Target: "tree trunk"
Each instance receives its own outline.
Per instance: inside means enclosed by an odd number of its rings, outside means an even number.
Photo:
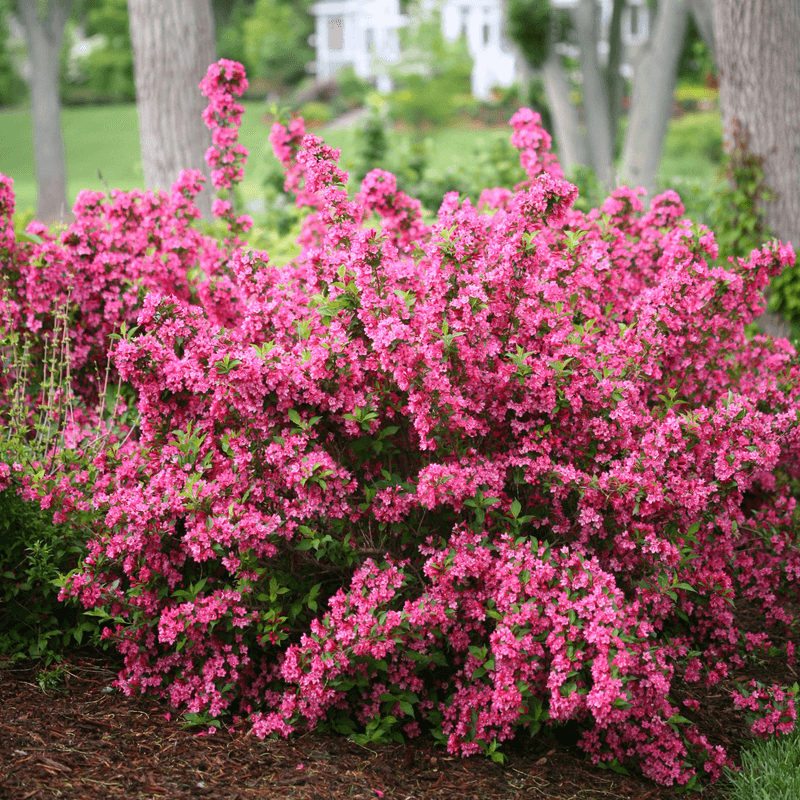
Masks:
[[[720,101],[724,133],[729,136],[735,118],[749,137],[750,151],[764,159],[765,182],[777,195],[775,200],[765,205],[764,211],[767,224],[780,240],[792,243],[796,250],[800,247],[800,4],[796,0],[714,0],[717,63],[720,76]]]
[[[599,65],[597,51],[598,31],[597,8],[595,0],[580,0],[573,12],[573,16],[581,54],[581,69],[583,77],[583,103],[588,134],[588,148],[590,163],[600,183],[609,191],[615,187],[613,163],[614,152],[608,111],[609,105],[605,82]]]
[[[577,109],[571,102],[569,82],[560,61],[560,57],[552,51],[542,67],[542,72],[546,96],[553,122],[559,160],[564,171],[568,175],[575,166],[588,164],[588,160],[585,137],[581,133]]]
[[[211,144],[211,135],[201,118],[206,102],[198,87],[209,65],[216,60],[213,16],[209,0],[128,0],[129,12],[144,176],[147,189],[168,189],[183,169],[202,169],[208,177],[209,171],[204,159],[206,150]],[[209,179],[196,201],[205,219],[211,220],[211,203],[214,191]]]
[[[73,0],[49,0],[40,14],[41,0],[16,0],[16,8],[22,20],[31,66],[30,84],[37,193],[37,219],[46,224],[68,220],[71,215],[67,202],[65,157],[60,123],[59,62],[65,27]]]
[[[688,18],[689,3],[684,0],[661,0],[651,38],[637,66],[627,134],[620,167],[620,179],[623,184],[644,187],[651,198],[655,192],[656,179],[668,123],[672,112],[677,67],[684,40]]]
[[[607,94],[609,105],[609,125],[614,155],[616,157],[616,147],[622,104],[624,82],[620,70],[623,50],[621,25],[622,15],[625,5],[625,0],[614,0],[609,31],[609,45],[608,62],[606,73]]]

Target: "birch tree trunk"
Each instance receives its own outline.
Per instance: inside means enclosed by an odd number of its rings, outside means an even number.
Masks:
[[[620,166],[621,184],[644,187],[650,197],[654,195],[665,135],[673,107],[673,98],[678,63],[684,40],[688,18],[689,4],[686,0],[661,0],[651,38],[637,66],[627,133]]]
[[[210,0],[128,0],[129,12],[144,176],[147,189],[168,189],[183,169],[202,169],[208,177],[209,171],[204,159],[206,150],[211,144],[211,135],[201,118],[206,102],[200,92],[199,85],[209,65],[216,60],[213,17]],[[215,191],[208,181],[196,201],[205,219],[211,219],[211,201]]]
[[[47,0],[45,4],[38,0],[16,0],[15,6],[22,20],[31,66],[30,82],[35,166],[37,185],[37,219],[46,224],[67,220],[71,215],[67,202],[65,157],[60,123],[59,62],[65,27],[73,0]]]
[[[800,2],[796,0],[714,0],[717,63],[720,76],[720,101],[724,134],[730,136],[734,119],[738,120],[744,132],[749,135],[750,151],[764,159],[765,182],[778,196],[764,207],[766,222],[778,238],[800,250]]]

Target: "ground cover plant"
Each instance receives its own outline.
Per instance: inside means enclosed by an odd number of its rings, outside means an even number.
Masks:
[[[200,173],[184,173],[170,193],[82,193],[74,222],[57,237],[35,223],[15,236],[11,181],[2,180],[3,321],[8,330],[54,331],[57,309],[68,304],[70,368],[62,386],[72,405],[54,469],[0,463],[0,480],[92,534],[84,561],[62,588],[108,624],[104,633],[124,657],[118,687],[162,697],[210,729],[246,727],[262,738],[322,727],[366,743],[432,736],[453,754],[502,756],[502,743],[521,735],[568,728],[594,763],[637,768],[658,783],[691,786],[732,762],[698,727],[699,701],[674,695],[677,682],[714,686],[778,642],[794,664],[796,623],[789,609],[800,573],[792,484],[797,480],[799,363],[788,341],[745,335],[769,278],[794,262],[792,247],[774,242],[735,262],[719,266],[713,232],[684,218],[679,196],[667,191],[644,210],[636,192],[623,187],[588,214],[574,209],[577,189],[565,180],[537,114],[522,108],[510,121],[525,177],[513,190],[487,187],[475,204],[448,193],[432,225],[387,171],[372,170],[352,198],[336,151],[305,131],[302,119],[274,125],[270,139],[303,214],[298,256],[284,264],[243,246],[251,224],[225,197],[241,179],[246,151],[236,142],[245,78],[240,65],[221,60],[202,83],[214,145],[208,152],[224,234],[220,242],[194,227]],[[749,717],[754,734],[774,736],[794,728],[796,685],[740,684],[729,701]],[[732,610],[736,602],[752,603],[763,615],[756,630],[738,629]],[[90,461],[75,452],[100,433],[107,442]],[[28,406],[42,406],[41,387],[33,380]],[[99,380],[110,351],[111,383]]]

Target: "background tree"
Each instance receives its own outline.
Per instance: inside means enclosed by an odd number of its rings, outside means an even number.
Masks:
[[[623,52],[622,27],[624,0],[614,0],[608,34],[609,53],[606,65],[602,66],[596,54],[601,33],[599,9],[596,0],[580,0],[567,12],[554,10],[548,0],[505,0],[508,12],[508,33],[516,41],[529,62],[543,76],[561,162],[567,171],[580,164],[590,166],[608,190],[618,181],[613,171],[617,158],[624,83],[620,70]],[[682,50],[689,11],[697,15],[699,27],[707,28],[709,0],[661,0],[656,7],[652,34],[637,65],[628,128],[622,150],[619,181],[643,185],[650,194],[654,193],[659,162],[671,110],[678,63]],[[588,137],[579,127],[577,112],[570,100],[570,83],[561,58],[555,51],[555,44],[566,39],[577,43],[580,49],[580,67],[583,79],[583,108],[585,128],[592,133]]]
[[[690,8],[687,0],[660,0],[651,36],[636,68],[628,127],[619,170],[619,183],[634,186],[643,186],[651,197],[655,194],[657,176],[663,145],[672,111],[679,59],[683,48]]]
[[[735,119],[748,140],[751,153],[762,158],[766,184],[774,191],[775,199],[764,204],[763,210],[770,228],[779,239],[792,242],[796,250],[800,247],[800,44],[800,3],[794,0],[715,0],[714,9],[716,51],[719,70],[721,112],[727,147],[731,146]]]
[[[35,167],[37,183],[37,218],[47,224],[66,219],[69,213],[66,191],[66,167],[60,121],[59,73],[60,54],[66,23],[74,0],[14,0],[14,8],[22,21],[31,67],[30,85]]]
[[[198,87],[209,66],[216,58],[213,16],[209,0],[129,0],[130,27],[133,52],[143,169],[147,189],[169,188],[183,168],[201,169],[209,173],[203,156],[211,143],[210,133],[201,118],[205,102]],[[196,200],[206,219],[210,219],[213,188],[208,180],[206,186]]]

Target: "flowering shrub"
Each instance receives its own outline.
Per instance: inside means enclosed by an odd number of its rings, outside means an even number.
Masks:
[[[107,633],[126,659],[117,684],[126,692],[152,692],[193,714],[246,719],[257,736],[282,735],[323,724],[366,741],[431,734],[453,753],[501,756],[497,746],[520,732],[573,721],[581,730],[581,745],[596,763],[636,762],[656,782],[693,785],[700,765],[715,778],[729,758],[681,715],[671,696],[675,680],[715,682],[743,663],[755,640],[734,625],[733,601],[755,602],[778,631],[795,624],[780,600],[795,596],[800,567],[790,481],[798,476],[798,360],[788,341],[744,336],[770,277],[795,260],[791,247],[774,243],[725,268],[712,265],[718,251],[711,232],[686,220],[677,194],[667,191],[645,211],[635,191],[620,188],[588,215],[572,209],[577,190],[564,180],[536,114],[522,108],[511,121],[527,177],[514,191],[487,188],[476,206],[449,193],[431,226],[389,173],[373,170],[350,199],[336,151],[305,131],[301,120],[275,126],[269,139],[287,171],[286,188],[305,211],[298,258],[283,265],[237,245],[240,223],[224,203],[232,237],[217,250],[199,235],[191,255],[138,305],[137,330],[124,330],[110,349],[116,369],[137,400],[138,438],[112,444],[95,459],[91,490],[76,480],[50,487],[43,502],[93,510],[98,519],[87,557],[62,590],[110,620]],[[232,121],[208,154],[224,189],[240,177],[234,133],[244,78],[238,66],[221,60],[204,82],[212,125]]]
[[[763,738],[780,733],[788,733],[794,730],[796,715],[795,697],[798,691],[797,683],[792,688],[776,685],[766,687],[755,681],[750,681],[748,687],[742,687],[733,694],[735,708],[746,709],[746,717],[754,734]]]

